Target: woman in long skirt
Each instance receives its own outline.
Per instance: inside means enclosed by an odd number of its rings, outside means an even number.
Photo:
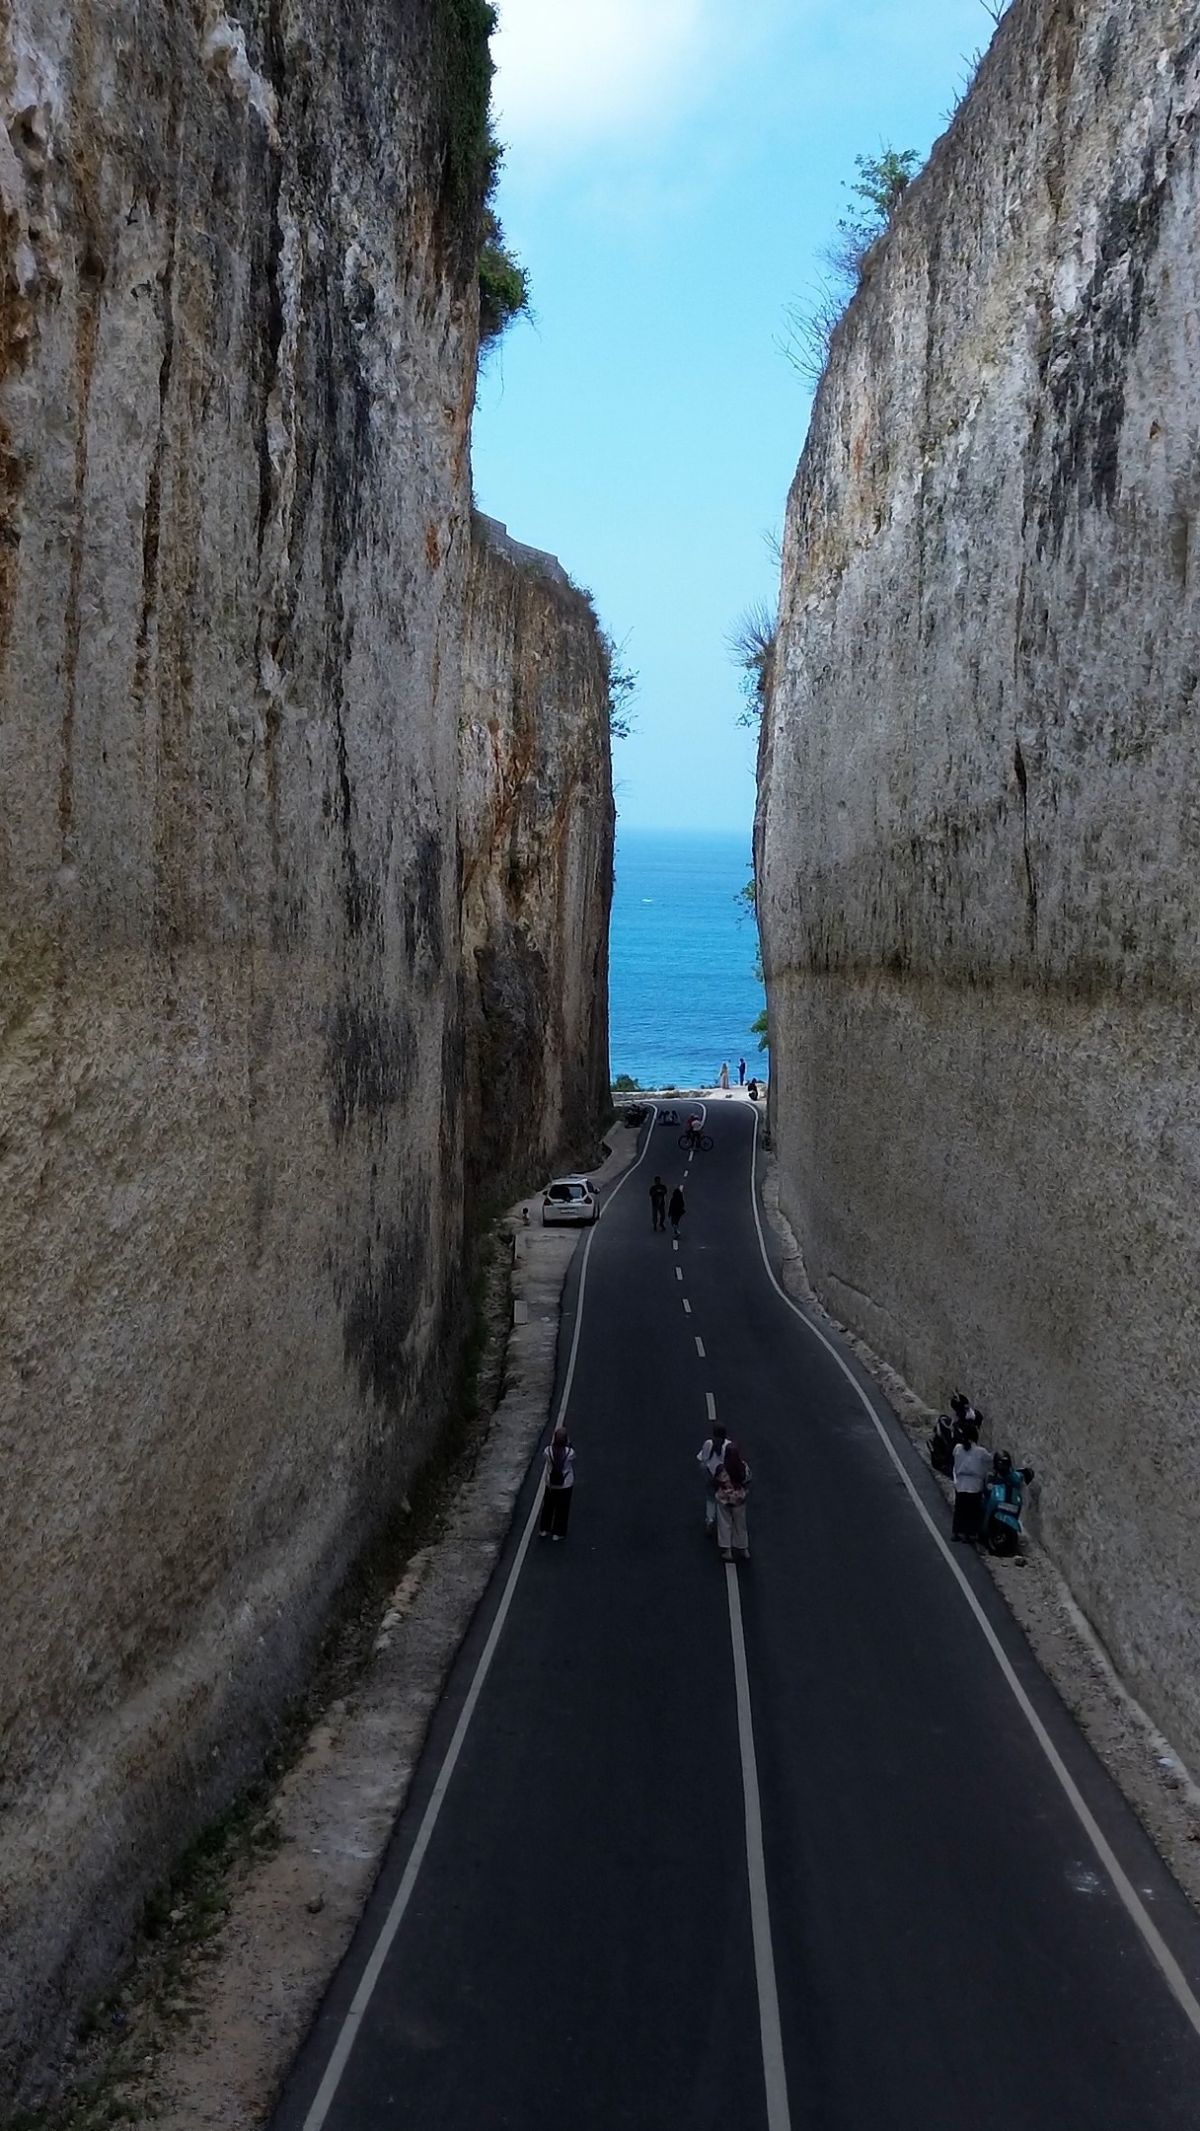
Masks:
[[[750,1472],[738,1449],[732,1442],[727,1442],[723,1461],[716,1476],[715,1491],[718,1546],[722,1560],[750,1560],[746,1516],[746,1503]]]

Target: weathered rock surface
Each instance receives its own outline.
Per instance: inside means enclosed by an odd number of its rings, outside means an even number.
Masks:
[[[1195,1275],[1200,1168],[1200,805],[1198,529],[1200,506],[1200,26],[1191,0],[1016,0],[963,108],[908,197],[836,339],[789,504],[775,693],[764,724],[758,839],[759,893],[772,1030],[773,1105],[789,1203],[818,1290],[934,1400],[964,1381],[994,1420],[993,1435],[1043,1469],[1043,1532],[1133,1688],[1183,1749],[1200,1757],[1200,1561],[1192,1502],[1200,1481],[1200,1308]]]
[[[212,7],[14,0],[0,27],[0,202],[5,276],[0,351],[0,777],[0,1614],[0,2092],[103,1972],[162,1864],[256,1761],[349,1563],[434,1447],[460,1333],[468,1111],[460,861],[463,631],[470,578],[475,693],[506,673],[512,602],[500,599],[490,664],[488,597],[470,557],[469,430],[476,353],[475,203],[461,193],[447,38],[465,12],[436,0],[255,0],[232,21]],[[594,1097],[602,1026],[580,1009],[605,908],[606,755],[592,764],[593,813],[552,781],[578,740],[539,730],[537,792],[521,797],[523,849],[544,854],[529,925],[570,1001],[560,1025],[588,1065],[552,1093],[569,1135]],[[575,710],[569,688],[584,662],[575,618],[560,685],[544,702],[595,744],[592,682]],[[506,950],[472,911],[469,961]],[[496,1156],[508,1178],[537,1137],[524,1131]],[[489,804],[477,775],[468,795],[472,839]],[[518,932],[524,886],[502,889]]]
[[[608,661],[591,605],[552,558],[510,540],[495,521],[476,516],[468,600],[464,659],[462,844],[469,1112],[477,1133],[467,1148],[468,1178],[475,1195],[509,1196],[563,1155],[585,1163],[594,1153],[595,1124],[608,1095],[608,934],[614,826],[609,731]]]

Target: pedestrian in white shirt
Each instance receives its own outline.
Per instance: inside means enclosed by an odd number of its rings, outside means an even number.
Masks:
[[[716,1528],[716,1500],[715,1491],[718,1475],[723,1464],[728,1433],[720,1423],[714,1423],[711,1436],[704,1442],[696,1460],[704,1469],[706,1475],[705,1532],[711,1535]]]
[[[539,1537],[549,1537],[556,1542],[564,1539],[567,1533],[575,1476],[575,1454],[565,1426],[557,1426],[544,1454],[544,1488],[539,1523]]]
[[[982,1523],[983,1491],[992,1470],[992,1452],[978,1443],[974,1435],[956,1446],[953,1456],[953,1476],[955,1492],[952,1539],[974,1542],[979,1535]]]

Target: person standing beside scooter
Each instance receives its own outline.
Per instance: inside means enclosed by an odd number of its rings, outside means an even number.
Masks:
[[[954,1449],[953,1458],[954,1505],[952,1539],[974,1543],[980,1535],[983,1506],[983,1491],[992,1469],[992,1453],[979,1444],[975,1430],[969,1429]]]

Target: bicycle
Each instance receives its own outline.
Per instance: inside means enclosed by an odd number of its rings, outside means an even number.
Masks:
[[[686,1132],[681,1135],[678,1143],[681,1150],[693,1149],[706,1152],[713,1150],[713,1141],[712,1136],[704,1133],[694,1134]]]

